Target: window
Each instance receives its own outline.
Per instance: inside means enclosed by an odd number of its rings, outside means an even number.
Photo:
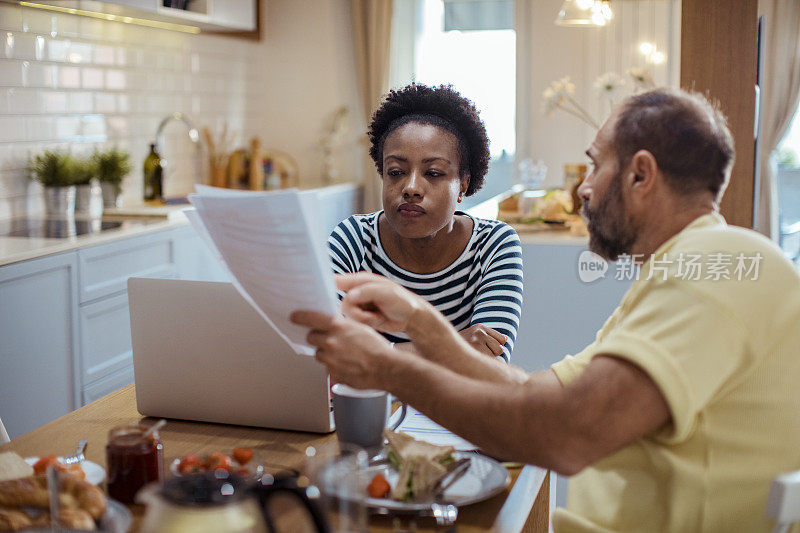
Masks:
[[[395,0],[390,86],[394,88],[402,87],[414,81],[428,85],[451,84],[464,96],[474,102],[485,124],[490,141],[491,165],[484,189],[466,201],[466,208],[510,188],[515,148],[516,50],[516,36],[513,27],[513,0]]]
[[[789,129],[779,145],[777,150],[778,162],[777,187],[780,229],[779,238],[779,243],[785,254],[795,262],[800,264],[800,112],[796,112]]]

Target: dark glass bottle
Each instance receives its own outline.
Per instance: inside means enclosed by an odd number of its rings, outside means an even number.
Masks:
[[[150,152],[144,162],[144,200],[162,200],[162,186],[163,170],[162,161],[156,149],[156,144],[150,144]]]

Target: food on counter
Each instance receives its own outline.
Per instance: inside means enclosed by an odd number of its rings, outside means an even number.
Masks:
[[[0,531],[14,531],[26,529],[30,527],[46,527],[50,525],[51,521],[49,512],[42,513],[35,518],[22,511],[10,509],[0,509]],[[80,509],[61,509],[58,514],[58,521],[60,525],[71,530],[89,531],[93,531],[97,530],[96,523],[88,513]]]
[[[384,476],[381,474],[376,474],[368,486],[367,489],[369,496],[373,498],[384,498],[390,494],[391,486]]]
[[[61,473],[60,478],[60,484],[59,503],[62,510],[77,509],[85,511],[93,520],[98,520],[106,511],[106,498],[101,489],[84,480],[78,478],[68,473]],[[46,475],[35,475],[27,477],[0,482],[0,507],[14,508],[31,507],[45,509],[49,507],[49,501]]]
[[[243,475],[249,475],[257,473],[252,468],[251,462],[254,454],[251,448],[235,448],[230,455],[217,451],[210,454],[201,459],[200,457],[194,454],[188,454],[181,458],[177,464],[177,474],[185,474],[200,473],[222,469],[232,473]]]
[[[232,453],[235,460],[241,465],[246,465],[253,457],[253,453],[252,449],[246,448],[234,448]]]
[[[580,214],[573,213],[573,198],[569,191],[561,189],[547,190],[526,190],[517,193],[499,203],[498,219],[511,225],[519,232],[558,230],[569,230],[572,235],[587,235],[585,224]]]
[[[38,474],[45,474],[48,467],[52,465],[53,467],[62,472],[67,472],[82,479],[85,479],[85,473],[82,467],[78,462],[70,465],[63,464],[57,456],[51,455],[52,456],[41,457],[33,466],[33,473]]]
[[[397,483],[391,491],[391,498],[401,501],[424,500],[429,497],[439,481],[449,473],[448,465],[455,463],[453,454],[455,450],[452,446],[440,446],[417,440],[405,433],[385,430],[383,436],[387,439],[389,450],[388,455],[389,459],[398,469],[399,473]]]
[[[34,470],[32,466],[27,463],[21,456],[14,452],[6,452],[4,453],[0,453],[0,481],[2,481],[30,476],[34,474]]]

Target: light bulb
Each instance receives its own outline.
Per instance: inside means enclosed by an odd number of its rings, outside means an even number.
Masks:
[[[613,13],[609,4],[608,1],[603,1],[601,7],[601,12],[603,16],[606,20],[611,20],[613,17]]]
[[[661,64],[665,62],[665,56],[662,52],[658,51],[654,51],[650,56],[650,61],[654,64]]]
[[[606,20],[604,16],[598,11],[599,12],[594,12],[591,17],[592,23],[597,26],[605,26],[606,22]]]
[[[639,44],[639,49],[642,54],[647,56],[653,53],[655,49],[654,45],[651,43],[647,42],[643,42]]]

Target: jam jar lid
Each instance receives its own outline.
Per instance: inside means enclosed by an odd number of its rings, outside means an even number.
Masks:
[[[172,477],[163,483],[161,490],[162,496],[171,503],[186,506],[213,506],[230,504],[241,500],[247,496],[252,483],[237,475],[218,470],[219,471]]]

